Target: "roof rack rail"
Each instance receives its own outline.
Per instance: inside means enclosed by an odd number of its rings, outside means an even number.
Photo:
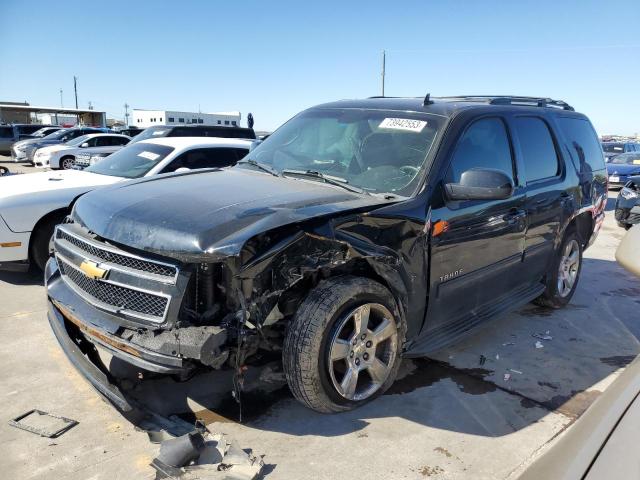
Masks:
[[[478,96],[461,96],[439,97],[439,99],[465,101],[470,101],[485,102],[494,105],[521,105],[526,106],[549,107],[559,108],[565,110],[574,111],[574,108],[562,100],[556,100],[549,98],[504,95],[488,96],[476,95]]]

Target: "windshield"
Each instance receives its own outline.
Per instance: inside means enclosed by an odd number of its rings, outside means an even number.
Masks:
[[[139,142],[139,141],[151,138],[159,138],[167,136],[171,129],[170,127],[151,127],[142,131],[142,132],[135,136],[135,138],[131,140],[130,144]]]
[[[84,135],[79,137],[78,137],[69,141],[65,143],[65,145],[70,146],[78,146],[85,142],[86,142],[90,139],[90,135]]]
[[[70,129],[63,129],[52,133],[49,135],[44,138],[55,140],[58,140],[62,138],[69,130]]]
[[[629,153],[625,154],[622,154],[615,157],[609,162],[612,164],[619,164],[636,165],[640,165],[640,154],[636,153]]]
[[[355,109],[316,109],[301,113],[279,128],[245,158],[269,167],[279,173],[288,170],[308,171],[338,178],[346,183],[372,193],[390,193],[407,196],[414,191],[426,166],[426,156],[444,120],[439,116],[409,112]],[[241,168],[251,168],[247,163]]]
[[[137,178],[143,176],[164,159],[175,149],[172,147],[147,143],[130,145],[114,153],[97,163],[85,169],[85,171],[105,175],[129,178]]]
[[[620,153],[624,152],[624,145],[622,144],[603,144],[603,151],[606,153]]]
[[[44,137],[47,133],[49,130],[49,128],[42,128],[32,133],[31,135],[35,137]]]

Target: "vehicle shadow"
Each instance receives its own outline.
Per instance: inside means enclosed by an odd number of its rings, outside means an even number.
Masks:
[[[337,436],[362,430],[375,418],[400,417],[415,423],[449,431],[489,437],[504,436],[529,426],[550,415],[569,424],[585,411],[601,392],[600,382],[629,364],[640,351],[640,281],[626,272],[613,261],[586,257],[579,286],[570,304],[565,309],[551,310],[531,304],[515,312],[494,320],[464,339],[423,359],[404,359],[398,380],[383,396],[354,411],[332,415],[319,414],[304,407],[294,399],[286,385],[280,364],[272,360],[261,365],[250,365],[247,371],[242,396],[242,423],[252,428],[298,436],[312,435]],[[167,377],[149,378],[136,383],[127,393],[151,409],[164,415],[176,414],[192,423],[197,418],[205,423],[240,422],[240,406],[231,395],[232,376],[229,371],[202,373],[183,383]]]
[[[9,284],[20,286],[25,285],[44,285],[44,281],[42,272],[31,270],[27,272],[22,272],[0,271],[0,282],[5,282]]]

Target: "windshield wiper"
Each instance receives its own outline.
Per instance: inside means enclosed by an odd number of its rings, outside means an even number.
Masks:
[[[280,175],[275,170],[271,168],[252,159],[246,159],[238,162],[238,164],[247,164],[255,167],[261,170],[271,174],[274,176],[278,177]]]
[[[325,175],[319,172],[311,170],[299,170],[285,169],[281,172],[283,176],[287,174],[297,176],[319,179],[325,183],[341,187],[352,192],[369,195],[369,193],[365,190],[348,184],[348,180],[337,176]]]

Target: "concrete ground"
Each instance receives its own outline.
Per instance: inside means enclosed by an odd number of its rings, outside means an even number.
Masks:
[[[476,478],[515,478],[536,454],[572,423],[640,351],[640,282],[614,263],[614,250],[625,232],[616,226],[611,212],[595,245],[587,251],[578,290],[568,308],[551,312],[531,305],[499,319],[464,340],[425,359],[404,361],[400,378],[386,395],[354,412],[328,416],[309,411],[293,400],[284,383],[277,364],[250,369],[243,401],[243,424],[237,422],[239,410],[229,394],[230,380],[227,374],[214,372],[180,384],[169,378],[146,380],[128,392],[163,414],[177,413],[187,420],[200,417],[213,430],[233,435],[241,445],[264,457],[268,479],[363,478],[371,479]],[[55,341],[46,321],[44,289],[38,276],[0,272],[0,391],[2,402],[0,425],[0,468],[5,478],[38,479],[112,479],[153,478],[154,472],[148,465],[158,448],[103,401],[70,365]],[[79,420],[79,424],[56,439],[48,439],[8,426],[8,420],[34,408]],[[544,341],[531,335],[538,333],[552,337]]]

